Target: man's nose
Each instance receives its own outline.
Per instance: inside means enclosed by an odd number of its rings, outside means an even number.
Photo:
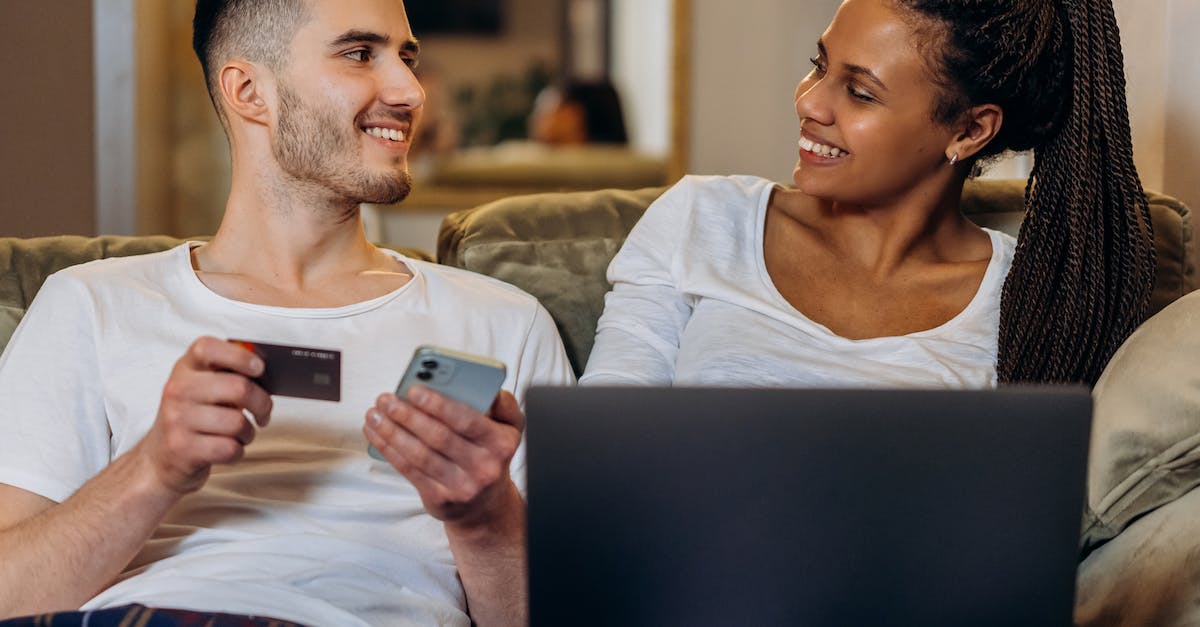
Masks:
[[[407,107],[414,109],[421,107],[425,100],[425,93],[413,71],[407,64],[397,59],[394,63],[390,63],[383,71],[380,81],[379,97],[382,102],[391,106]]]

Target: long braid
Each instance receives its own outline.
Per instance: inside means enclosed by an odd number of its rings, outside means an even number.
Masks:
[[[999,103],[1006,117],[1000,133],[978,157],[987,159],[1005,150],[1035,149],[1035,165],[1025,191],[1025,215],[1012,266],[1002,292],[997,370],[1000,382],[1080,382],[1093,384],[1116,349],[1144,318],[1154,279],[1153,240],[1149,210],[1133,161],[1120,42],[1111,0],[899,0],[922,16],[935,19],[944,30],[941,84],[951,87],[938,114],[947,122],[973,104]]]
[[[998,373],[1002,382],[1042,381],[1094,383],[1113,353],[1144,317],[1153,283],[1154,261],[1149,210],[1133,161],[1120,42],[1110,0],[1067,0],[1062,3],[1070,24],[1073,74],[1066,120],[1062,130],[1035,150],[1035,166],[1026,195],[1027,214],[1012,269],[1002,295]]]

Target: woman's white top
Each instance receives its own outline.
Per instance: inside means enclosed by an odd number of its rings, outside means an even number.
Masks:
[[[991,229],[992,257],[976,294],[962,312],[937,327],[905,335],[854,340],[841,337],[797,310],[777,291],[765,267],[763,248],[765,217],[775,183],[754,176],[707,177],[687,176],[650,206],[608,268],[608,279],[613,285],[598,323],[596,340],[581,385],[691,385],[814,387],[914,387],[983,388],[997,385],[996,364],[1001,288],[1012,262],[1016,239]]]

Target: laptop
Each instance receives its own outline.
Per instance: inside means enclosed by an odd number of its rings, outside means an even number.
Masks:
[[[1015,388],[967,391],[665,388],[533,388],[526,399],[530,610],[533,626],[944,625],[1071,625],[1092,404],[1085,388]]]

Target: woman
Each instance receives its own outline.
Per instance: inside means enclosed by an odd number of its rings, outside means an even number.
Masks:
[[[651,206],[609,268],[610,292],[583,383],[985,387],[1014,382],[1095,382],[1109,357],[1142,319],[1153,283],[1154,263],[1149,212],[1132,159],[1120,44],[1110,0],[846,0],[818,43],[813,70],[796,88],[800,155],[789,190],[753,177],[687,177]],[[1033,148],[1036,162],[1026,193],[1027,216],[1018,239],[974,226],[958,210],[963,184],[976,168],[1005,151]]]

